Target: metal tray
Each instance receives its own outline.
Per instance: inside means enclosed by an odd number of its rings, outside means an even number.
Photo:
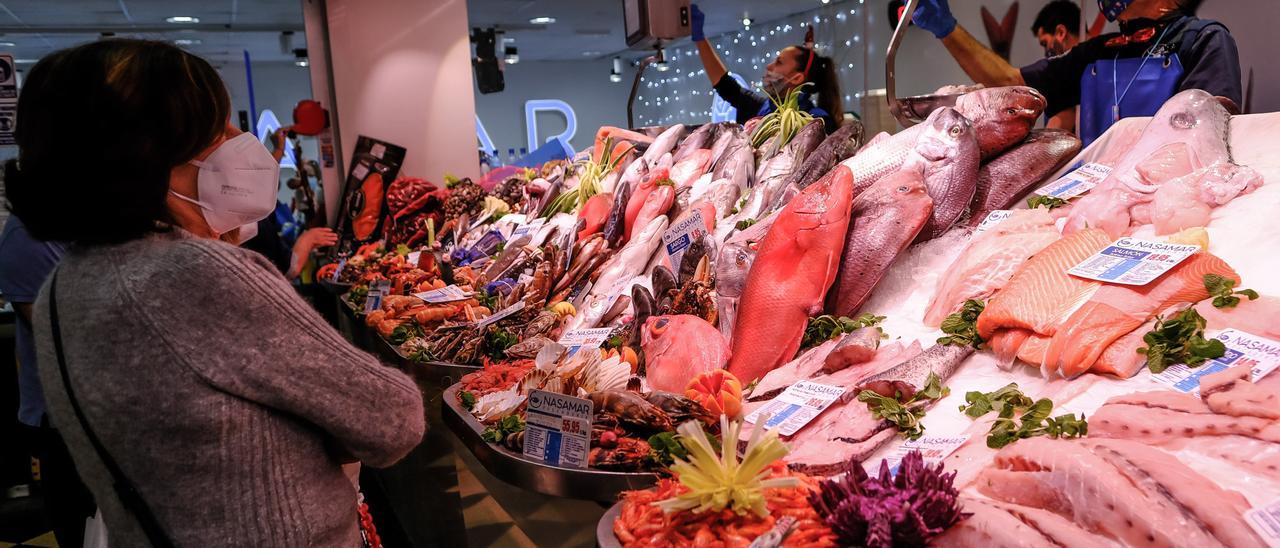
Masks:
[[[621,543],[613,531],[613,523],[620,517],[623,502],[619,501],[612,506],[601,518],[598,522],[596,530],[597,538],[597,546],[601,548],[621,548]]]
[[[658,476],[653,473],[633,473],[556,467],[525,459],[522,455],[483,440],[480,436],[485,427],[458,403],[457,396],[460,386],[456,384],[445,390],[443,414],[444,421],[490,473],[508,483],[527,490],[547,495],[604,502],[615,502],[622,491],[646,489],[656,484]]]

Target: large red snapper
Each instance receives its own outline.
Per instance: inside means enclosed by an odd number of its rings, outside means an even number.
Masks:
[[[690,315],[651,316],[643,325],[642,342],[646,366],[646,377],[651,388],[655,390],[682,393],[691,378],[705,371],[723,368],[729,353],[729,349],[717,328],[701,318]]]
[[[850,220],[852,200],[853,173],[843,166],[838,166],[820,180],[807,188],[782,209],[764,239],[749,273],[739,305],[728,370],[744,382],[750,382],[792,359],[799,348],[808,319],[821,311],[825,295],[835,280]]]

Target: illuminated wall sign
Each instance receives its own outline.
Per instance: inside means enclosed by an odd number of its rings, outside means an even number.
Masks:
[[[481,150],[486,153],[493,152],[495,155],[497,149],[484,126],[478,115],[476,117],[476,131],[479,144]]]
[[[731,122],[736,121],[737,110],[713,91],[712,93],[711,118],[711,122]],[[751,87],[745,79],[738,74],[730,72],[729,75],[743,87],[749,89]]]
[[[567,143],[576,135],[576,117],[572,108],[564,101],[553,99],[545,99],[543,100],[530,100],[525,103],[525,118],[527,133],[528,150],[535,150],[543,143],[558,137]],[[537,141],[537,129],[536,114],[540,111],[558,111],[565,117],[566,129],[558,135],[550,136],[541,142]]]
[[[282,127],[274,113],[269,109],[265,109],[261,113],[258,119],[256,127],[256,135],[259,141],[266,143],[274,133]],[[286,144],[285,148],[285,152],[281,159],[281,167],[297,170],[293,147]]]

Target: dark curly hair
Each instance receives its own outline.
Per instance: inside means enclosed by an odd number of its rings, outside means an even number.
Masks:
[[[126,242],[157,230],[168,217],[166,201],[171,169],[190,161],[217,139],[227,123],[231,103],[224,83],[210,63],[166,42],[111,38],[48,54],[30,70],[19,96],[16,131],[18,158],[4,164],[4,180],[8,208],[22,220],[34,238],[92,245]]]

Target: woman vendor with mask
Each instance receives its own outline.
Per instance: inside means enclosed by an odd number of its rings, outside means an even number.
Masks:
[[[1219,22],[1198,19],[1191,15],[1201,0],[1098,0],[1099,9],[1109,21],[1119,21],[1120,33],[1103,35],[1082,43],[1063,55],[1043,59],[1019,70],[972,37],[952,16],[947,0],[922,0],[913,17],[915,24],[938,37],[967,74],[977,82],[988,86],[1029,85],[1044,94],[1051,104],[1080,105],[1078,133],[1086,145],[1095,140],[1115,122],[1124,117],[1153,115],[1173,94],[1190,89],[1201,89],[1215,96],[1234,113],[1242,101],[1241,76],[1236,45],[1228,29]]]
[[[746,89],[732,77],[710,43],[706,39],[703,28],[705,16],[696,4],[691,6],[691,37],[696,45],[706,73],[718,95],[737,110],[737,123],[743,123],[752,118],[773,112],[776,108],[769,94],[783,100],[789,92],[806,83],[798,100],[800,109],[824,121],[827,133],[833,132],[838,128],[843,116],[839,86],[833,60],[815,53],[811,26],[804,45],[786,47],[766,66],[762,81],[765,94]]]

